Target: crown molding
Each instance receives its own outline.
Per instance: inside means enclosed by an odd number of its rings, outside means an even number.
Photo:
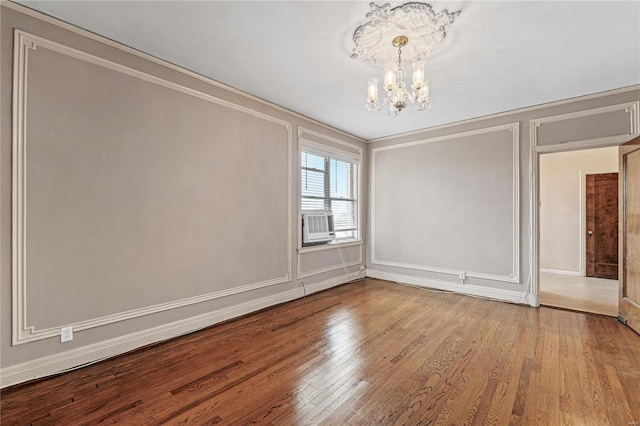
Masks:
[[[66,30],[117,49],[126,53],[131,54],[159,65],[163,66],[191,77],[241,96],[252,101],[265,105],[278,111],[286,113],[295,117],[341,135],[348,137],[360,142],[367,142],[366,140],[340,129],[336,128],[286,108],[217,81],[196,72],[186,69],[175,64],[131,47],[114,41],[56,18],[34,10],[20,4],[15,3],[9,0],[0,0],[0,7],[4,7]]]
[[[106,38],[53,17],[8,0],[0,0],[0,7],[5,7],[79,35],[158,64],[243,97],[262,104],[328,130],[364,143],[370,143],[393,140],[397,138],[410,136],[430,131],[434,131],[490,119],[503,117],[513,114],[521,113],[602,97],[623,93],[640,89],[640,85],[633,85],[620,88],[527,107],[502,112],[468,119],[396,134],[368,140],[354,135],[343,130],[335,128],[326,124],[258,97],[242,91],[181,67],[172,63],[136,49]]]
[[[408,132],[367,140],[366,143],[371,143],[389,141],[399,138],[417,135],[427,132],[435,131],[463,125],[504,117],[511,115],[564,105],[571,103],[579,102],[624,93],[635,91],[640,91],[640,85],[632,85],[624,87],[610,90],[551,102],[497,113],[468,119],[420,129]]]

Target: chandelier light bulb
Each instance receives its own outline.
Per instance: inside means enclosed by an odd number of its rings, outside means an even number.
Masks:
[[[424,86],[425,73],[424,68],[425,64],[424,61],[417,61],[413,63],[413,84],[412,88],[415,90],[420,91]]]
[[[389,92],[389,91],[393,90],[394,87],[396,83],[396,71],[394,66],[392,65],[387,65],[384,70],[384,87],[385,91]]]
[[[373,77],[375,78],[370,78],[368,81],[368,102],[373,103],[377,102],[378,100],[378,78]]]

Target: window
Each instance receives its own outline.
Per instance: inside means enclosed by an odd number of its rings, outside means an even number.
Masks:
[[[301,210],[331,210],[333,214],[334,227],[336,239],[358,239],[358,163],[356,159],[341,158],[337,155],[325,154],[303,148],[301,155]]]

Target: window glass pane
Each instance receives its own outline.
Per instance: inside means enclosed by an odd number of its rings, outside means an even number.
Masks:
[[[330,197],[335,198],[354,198],[352,191],[353,180],[351,171],[354,166],[353,165],[343,161],[332,159],[330,161]]]
[[[336,239],[340,240],[341,239],[352,239],[356,238],[355,231],[336,231],[335,234]]]
[[[303,168],[301,172],[301,193],[303,197],[315,196],[316,197],[325,197],[325,172],[306,169]]]
[[[301,166],[307,168],[311,168],[321,170],[325,170],[325,158],[311,153],[302,152],[301,162]]]
[[[333,214],[335,231],[343,230],[347,230],[356,228],[357,212],[357,202],[353,201],[337,200],[331,200],[331,207]]]
[[[327,200],[321,199],[312,199],[302,198],[301,203],[301,208],[304,212],[304,210],[328,210]]]

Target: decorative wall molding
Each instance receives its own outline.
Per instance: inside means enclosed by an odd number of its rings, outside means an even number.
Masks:
[[[352,149],[358,153],[362,158],[363,148],[357,145],[335,138],[331,137],[315,131],[299,126],[298,129],[298,139],[304,139],[305,134],[313,136],[327,141],[333,143],[347,147],[350,149]]]
[[[319,245],[307,246],[297,250],[299,254],[305,254],[330,250],[336,249],[338,245],[343,248],[355,246],[364,244],[364,240],[355,240],[349,241],[341,242],[337,244],[331,243]]]
[[[301,174],[300,157],[303,147],[307,144],[311,146],[315,146],[319,145],[318,143],[304,138],[305,134],[310,135],[328,142],[347,147],[356,152],[344,152],[352,156],[357,155],[358,163],[358,239],[362,240],[363,229],[362,225],[363,185],[363,147],[331,137],[322,134],[300,126],[298,128],[298,145],[296,166],[298,181],[297,195],[298,193],[297,210],[296,231],[297,247],[298,251],[302,250],[301,223],[302,214],[301,205],[301,192],[300,183],[302,179]],[[298,259],[298,271],[300,271],[300,253]],[[332,147],[328,146],[324,148],[330,152]]]
[[[328,130],[362,142],[366,142],[364,139],[328,125],[253,95],[204,76],[161,59],[149,54],[122,44],[60,20],[11,1],[2,0],[1,7],[5,7],[31,17],[86,38],[100,43],[137,57],[180,73],[213,86],[221,88],[231,93],[239,95],[251,101],[265,105],[277,111],[283,112],[306,122],[312,123]]]
[[[290,123],[268,115],[159,78],[98,57],[19,30],[15,30],[14,46],[13,97],[12,163],[12,343],[16,345],[60,335],[60,328],[48,328],[37,331],[34,326],[29,326],[27,321],[26,236],[27,225],[26,220],[26,177],[27,159],[26,155],[27,131],[27,80],[29,52],[42,48],[155,84],[182,93],[278,124],[287,130],[287,177],[289,189],[292,185],[292,127]],[[71,324],[75,332],[133,318],[236,294],[291,281],[292,268],[291,191],[288,191],[288,201],[287,262],[285,276],[279,277],[228,289],[96,318]]]
[[[361,270],[356,274],[346,274],[336,277],[311,284],[305,284],[306,291],[307,295],[322,291],[344,284],[346,284],[359,279],[365,278],[365,271]]]
[[[250,301],[156,327],[79,348],[74,349],[4,368],[0,370],[0,384],[2,388],[23,382],[59,373],[80,366],[116,356],[146,345],[180,336],[211,326],[215,324],[272,306],[304,297],[304,291],[301,286],[296,288],[270,296]],[[352,279],[347,274],[317,283],[306,285],[307,295],[350,282]]]
[[[468,284],[463,284],[442,280],[393,273],[389,273],[367,268],[366,273],[367,277],[407,284],[428,288],[453,292],[459,294],[477,296],[508,302],[522,304],[531,304],[531,296],[528,292],[523,292],[486,287]]]
[[[307,254],[318,252],[314,251],[298,252],[298,262],[297,278],[301,279],[340,269],[360,265],[363,263],[363,241],[346,243],[331,245],[323,245],[324,250],[335,250],[337,251],[346,249],[357,246],[358,248],[358,259],[344,263],[333,264],[320,268],[308,271],[304,271],[303,266],[302,268],[303,259]],[[340,259],[342,259],[342,253],[339,252]]]
[[[465,272],[467,277],[490,280],[516,283],[520,283],[520,215],[519,142],[519,122],[485,128],[472,131],[452,134],[439,137],[380,147],[372,148],[370,188],[370,207],[371,263],[377,265],[413,269],[458,276],[459,272]],[[400,149],[408,147],[483,134],[510,131],[512,135],[512,171],[513,181],[512,230],[513,242],[512,273],[508,275],[492,274],[462,270],[456,270],[427,265],[418,265],[380,260],[376,256],[375,206],[376,190],[376,155],[381,151]]]
[[[619,146],[637,136],[640,129],[640,101],[633,102],[592,109],[569,114],[552,116],[530,121],[530,146],[529,165],[531,174],[529,183],[530,233],[530,249],[531,299],[532,306],[536,307],[540,306],[540,283],[539,279],[540,265],[540,219],[539,215],[540,185],[539,181],[540,169],[540,155],[546,153],[562,152],[585,149]],[[537,145],[537,129],[541,123],[586,116],[620,110],[624,110],[630,113],[630,134],[573,141],[548,145]],[[639,86],[634,86],[633,90],[637,90]]]
[[[395,139],[402,138],[445,129],[455,127],[463,126],[468,124],[512,116],[538,110],[546,109],[569,104],[594,99],[598,99],[603,97],[636,91],[640,91],[640,84],[620,88],[562,100],[536,105],[484,116],[431,127],[384,137],[367,140],[366,143],[371,143],[387,141],[391,141]]]
[[[559,145],[569,143],[588,143],[597,145],[603,142],[611,142],[620,140],[620,144],[626,142],[639,133],[640,125],[640,101],[631,102],[569,113],[551,116],[530,120],[530,141],[531,147],[547,146],[549,145],[539,145],[538,134],[538,129],[544,124],[569,120],[614,112],[619,111],[623,111],[629,114],[629,132],[623,135],[609,136],[584,140],[569,141],[556,143],[551,145]]]

